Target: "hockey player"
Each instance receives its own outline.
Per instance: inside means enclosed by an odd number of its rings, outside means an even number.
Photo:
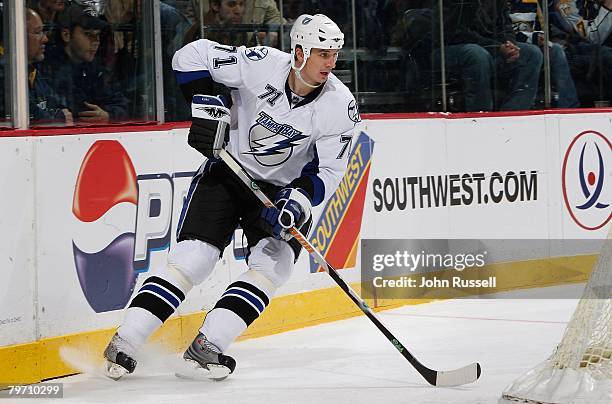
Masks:
[[[184,95],[192,101],[192,123],[187,143],[208,158],[193,178],[177,229],[177,243],[169,252],[166,267],[153,271],[132,300],[123,321],[104,352],[107,374],[116,379],[134,371],[136,352],[153,332],[174,312],[192,287],[204,281],[210,274],[238,224],[243,228],[248,244],[248,270],[230,285],[207,316],[198,334],[183,355],[193,373],[220,380],[232,373],[236,364],[234,359],[224,354],[230,345],[264,310],[278,288],[288,280],[300,251],[300,244],[287,233],[293,225],[306,232],[311,222],[311,207],[320,204],[334,193],[346,169],[354,125],[359,119],[354,99],[349,90],[331,73],[344,42],[344,36],[336,24],[323,14],[299,16],[291,31],[291,54],[267,47],[246,48],[222,45],[208,40],[198,40],[187,45],[175,54],[172,65]],[[263,207],[224,163],[215,159],[228,138],[229,142],[225,147],[259,183],[261,189],[275,202],[277,209]],[[230,110],[226,97],[216,95],[220,84],[230,88],[233,105]]]

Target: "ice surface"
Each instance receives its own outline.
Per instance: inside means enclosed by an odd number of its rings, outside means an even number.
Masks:
[[[566,325],[578,301],[542,298],[549,290],[552,296],[562,288],[579,288],[583,285],[514,292],[520,299],[499,298],[454,300],[406,307],[379,313],[381,319],[414,355],[426,365],[437,370],[454,369],[475,361],[480,362],[483,370],[480,380],[472,384],[453,388],[437,388],[429,386],[411,366],[364,316],[237,343],[227,352],[237,360],[236,372],[223,382],[185,380],[174,377],[174,369],[180,359],[178,354],[164,354],[154,347],[147,347],[135,372],[116,382],[103,378],[86,364],[82,367],[89,373],[53,380],[64,383],[64,396],[58,403],[241,403],[411,403],[422,404],[445,403],[496,403],[504,387],[523,373],[548,357],[561,338]],[[39,402],[20,398],[18,403]],[[540,298],[528,299],[532,295]]]

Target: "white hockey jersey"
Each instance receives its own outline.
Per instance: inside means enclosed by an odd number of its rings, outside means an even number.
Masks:
[[[317,205],[332,195],[341,180],[346,168],[355,124],[359,121],[358,110],[354,98],[346,86],[331,73],[324,84],[292,108],[289,98],[292,94],[287,84],[291,55],[276,49],[262,46],[250,48],[221,45],[209,40],[203,39],[190,43],[175,53],[172,64],[179,83],[210,76],[215,82],[223,84],[232,89],[231,128],[228,150],[254,178],[284,187],[298,177],[309,176],[314,186],[313,205]]]

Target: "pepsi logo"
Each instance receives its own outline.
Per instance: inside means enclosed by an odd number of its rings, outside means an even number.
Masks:
[[[136,214],[138,197],[136,172],[129,156],[118,141],[97,141],[90,148],[83,160],[76,182],[72,211],[77,221],[73,239],[73,250],[76,270],[81,288],[90,306],[97,312],[101,312],[123,308],[129,299],[137,278],[132,266],[135,237]]]
[[[573,221],[580,227],[586,230],[597,230],[608,224],[612,218],[612,144],[607,137],[597,131],[585,131],[576,136],[567,148],[563,161],[562,172],[562,188],[565,205]]]
[[[195,172],[161,173],[137,175],[132,159],[120,142],[115,140],[100,140],[93,143],[83,158],[76,182],[72,210],[74,216],[73,239],[73,252],[76,271],[80,286],[89,305],[96,313],[122,309],[127,305],[132,294],[139,273],[148,271],[152,254],[169,249],[171,228],[177,228],[181,207],[188,191],[190,179]]]

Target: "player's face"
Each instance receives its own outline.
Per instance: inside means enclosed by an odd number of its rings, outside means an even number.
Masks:
[[[322,49],[312,48],[310,54],[310,56],[307,60],[307,62],[301,73],[303,78],[312,83],[322,83],[326,81],[331,71],[335,68],[339,50],[337,49]]]
[[[94,58],[100,44],[100,30],[92,29],[85,29],[80,26],[76,26],[73,30],[69,45],[70,49],[70,53],[75,60],[82,62],[91,62]]]
[[[44,60],[45,44],[49,41],[43,29],[43,24],[41,18],[36,14],[32,15],[28,14],[27,23],[27,31],[28,59],[29,63],[39,62]]]

